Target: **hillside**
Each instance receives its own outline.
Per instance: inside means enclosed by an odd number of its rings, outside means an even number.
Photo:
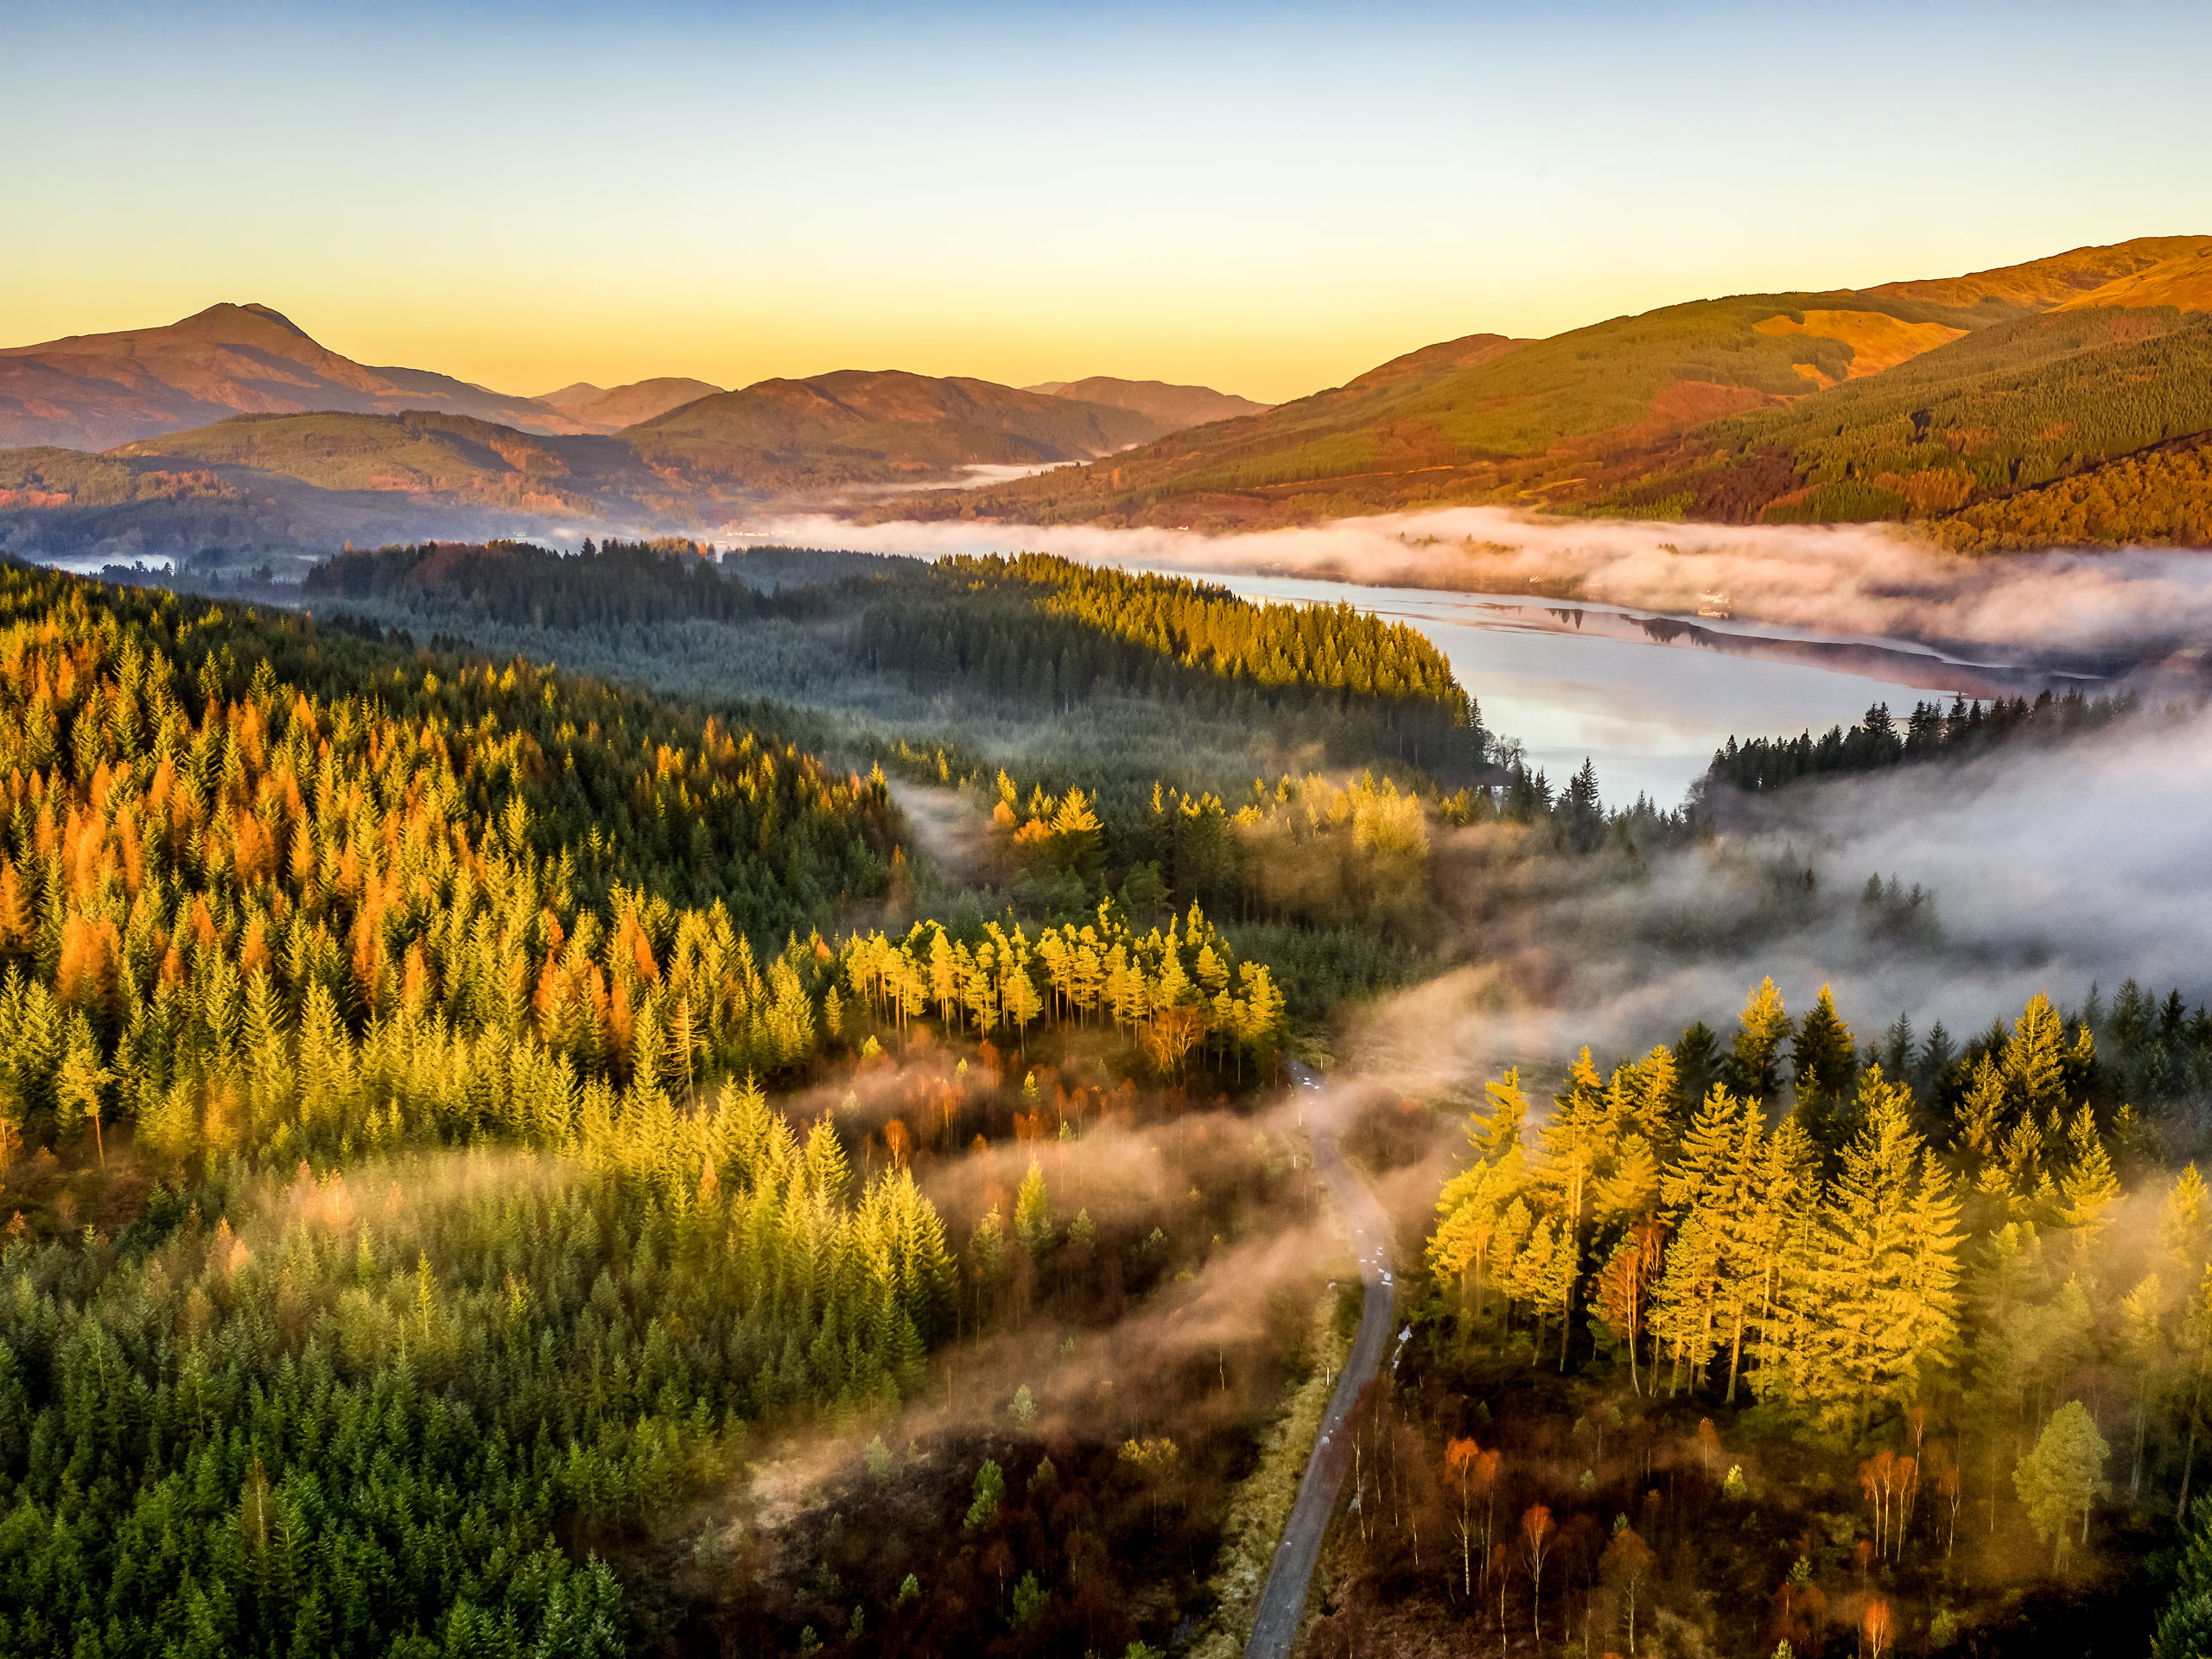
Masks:
[[[685,377],[657,377],[608,389],[582,381],[533,399],[590,430],[609,433],[652,418],[693,401],[721,392],[723,388]]]
[[[1096,376],[1075,381],[1042,383],[1025,390],[1059,397],[1136,411],[1152,420],[1164,432],[1264,412],[1270,406],[1203,386],[1173,385],[1155,380],[1134,381],[1109,376]]]
[[[404,415],[328,413],[235,416],[206,428],[142,441],[99,456],[53,447],[0,452],[0,546],[50,555],[104,554],[115,559],[188,557],[205,550],[324,552],[344,543],[511,535],[517,528],[578,521],[627,529],[683,514],[689,509],[618,437],[542,436],[467,417],[412,410]]]
[[[519,521],[514,511],[494,504],[487,490],[471,501],[418,496],[384,488],[321,488],[279,473],[168,455],[100,455],[51,447],[0,451],[0,548],[50,556],[100,556],[124,563],[135,559],[175,560],[215,550],[236,556],[227,562],[251,565],[260,553],[323,551],[350,540],[372,544],[432,536],[502,535]],[[397,416],[268,417],[314,423],[393,421]]]
[[[2054,308],[2063,310],[2105,306],[2139,308],[2171,307],[2190,311],[2212,310],[2212,238],[2176,238],[2184,245],[2179,251],[2148,267],[2116,277],[2097,288],[2065,301]]]
[[[111,452],[118,459],[164,458],[281,474],[321,489],[391,492],[454,504],[492,505],[529,512],[591,514],[654,492],[656,480],[620,440],[601,437],[543,437],[468,417],[410,411],[390,416],[339,414],[237,417],[200,430],[141,442]]]
[[[51,555],[176,557],[210,549],[327,552],[342,543],[574,536],[580,523],[595,533],[715,530],[766,505],[833,502],[843,495],[918,483],[957,481],[967,465],[1031,466],[1085,459],[1150,436],[1157,429],[1141,414],[969,380],[853,372],[709,395],[616,434],[546,435],[442,412],[255,414],[135,442],[99,455],[51,446],[0,451],[0,546]]]
[[[1408,353],[1339,387],[1219,427],[1176,435],[1113,459],[950,499],[899,501],[899,512],[1215,528],[1479,501],[1568,512],[1732,521],[1934,518],[2102,465],[2138,449],[2212,429],[2212,400],[2202,393],[2209,336],[2197,310],[2212,303],[2212,238],[2148,238],[1963,276],[1840,292],[1756,295],[1689,302],[1527,342],[1481,334]]]
[[[298,413],[326,410],[371,414],[419,408],[476,417],[538,433],[572,433],[587,429],[557,411],[527,398],[509,397],[440,374],[415,369],[365,366],[322,346],[283,315],[264,305],[219,304],[170,325],[0,349],[0,446],[54,446],[97,450],[246,413]]]
[[[2192,259],[2212,250],[2212,237],[2139,238],[2120,244],[2082,248],[2020,264],[1980,271],[1956,277],[1894,282],[1862,291],[1867,297],[1921,301],[1961,307],[1983,306],[2012,315],[2056,308],[2177,259]]]
[[[1912,520],[1960,547],[2017,546],[2047,535],[2107,543],[2202,539],[2198,456],[2174,447],[2212,428],[2212,237],[2143,238],[1966,275],[1839,291],[1760,294],[1689,302],[1530,340],[1480,333],[1409,351],[1342,385],[1271,409],[1201,388],[1099,378],[1022,391],[975,378],[852,370],[721,391],[676,378],[513,400],[416,371],[368,369],[328,352],[264,307],[219,307],[174,327],[0,353],[0,435],[30,434],[24,449],[0,452],[0,544],[43,553],[172,556],[213,547],[326,550],[340,542],[677,532],[717,538],[760,513],[803,508],[878,517],[1231,528],[1473,502],[1576,515],[1733,523]],[[116,430],[105,467],[69,454]],[[963,488],[988,467],[1004,481]]]
[[[1104,455],[1158,435],[1158,424],[1136,411],[1032,393],[967,378],[937,378],[901,372],[843,371],[802,380],[776,379],[698,400],[625,431],[620,438],[663,475],[715,493],[733,490],[759,498],[941,479],[966,466],[1047,465]]]

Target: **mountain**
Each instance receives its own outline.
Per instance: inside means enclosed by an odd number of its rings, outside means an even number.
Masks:
[[[410,407],[463,415],[542,433],[573,433],[586,429],[566,416],[527,398],[512,397],[442,375],[407,368],[366,366],[326,349],[281,314],[264,305],[219,304],[169,326],[66,339],[0,350],[0,444],[60,446],[97,450],[243,413],[391,412]]]
[[[1033,392],[1140,412],[1154,422],[1165,432],[1262,412],[1270,406],[1202,386],[1173,385],[1155,380],[1133,381],[1103,375],[1080,380],[1041,383],[1025,389]]]
[[[1159,428],[1138,412],[1023,392],[983,381],[846,371],[804,381],[776,380],[696,399],[615,434],[537,434],[463,415],[428,410],[250,414],[130,442],[98,455],[54,445],[0,451],[0,548],[116,558],[186,556],[208,550],[327,550],[343,542],[652,533],[660,530],[713,532],[765,506],[824,505],[925,484],[957,484],[969,466],[1042,467],[1090,458],[1154,436]]]
[[[266,308],[219,307],[174,327],[0,352],[0,435],[35,442],[0,454],[0,546],[130,555],[218,547],[310,547],[405,535],[718,534],[760,512],[798,507],[914,517],[1231,528],[1447,504],[1484,503],[1582,516],[1742,523],[1910,521],[1936,540],[1976,550],[2058,542],[2212,543],[2212,237],[2145,238],[1957,276],[1688,302],[1532,340],[1480,333],[1409,351],[1344,384],[1281,405],[1179,428],[1208,406],[1162,400],[1207,391],[1093,379],[1046,393],[969,378],[854,370],[692,397],[610,433],[605,419],[700,387],[671,380],[516,401],[422,372],[368,368],[327,352]]]
[[[1891,283],[1862,291],[1869,297],[1926,301],[1952,306],[1993,305],[2012,308],[2009,315],[2058,308],[2123,281],[2178,260],[2191,260],[2212,251],[2212,237],[2139,238],[2121,244],[2083,248],[2017,265],[1971,273],[1964,276]]]
[[[102,455],[58,447],[0,451],[0,547],[41,556],[92,556],[116,562],[176,560],[213,551],[238,556],[232,563],[249,563],[264,552],[324,553],[350,540],[369,545],[426,539],[493,539],[548,523],[547,518],[498,504],[491,492],[450,501],[376,489],[327,489],[274,472],[200,464],[181,457]]]
[[[1951,278],[1894,283],[1863,290],[1740,296],[1679,304],[1529,341],[1476,334],[1405,354],[1348,383],[1242,420],[1187,431],[1092,464],[969,493],[957,504],[919,496],[897,505],[918,516],[1225,528],[1446,504],[1489,503],[1592,516],[1738,522],[1914,520],[1960,545],[2012,546],[2066,524],[2090,540],[2198,538],[2188,490],[2205,468],[2198,454],[2134,466],[2107,485],[2078,482],[2117,462],[2212,430],[2212,238],[2152,238]]]
[[[111,451],[105,460],[156,460],[280,476],[325,490],[406,494],[425,502],[490,506],[526,512],[595,516],[612,502],[659,493],[657,479],[618,437],[543,436],[464,416],[411,410],[404,415],[316,414],[239,416],[194,431],[146,440]]]
[[[721,392],[723,389],[702,381],[682,377],[659,377],[608,389],[581,382],[533,399],[594,431],[610,432],[651,419],[690,402]]]
[[[843,371],[805,379],[772,379],[693,402],[623,431],[620,438],[664,477],[721,495],[734,490],[753,497],[824,494],[857,486],[946,481],[965,467],[1045,467],[1107,454],[1158,436],[1160,426],[1138,411],[1033,393],[967,378],[937,378],[898,371]]]

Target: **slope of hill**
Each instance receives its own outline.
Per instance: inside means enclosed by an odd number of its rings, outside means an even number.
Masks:
[[[467,417],[416,410],[399,415],[320,414],[238,416],[200,429],[140,442],[111,452],[118,460],[165,459],[279,474],[323,490],[390,492],[453,502],[471,501],[537,512],[594,514],[610,500],[652,492],[655,480],[620,441],[601,437],[549,438]]]
[[[2212,237],[2138,238],[2120,244],[2079,248],[2039,260],[1953,277],[1895,282],[1861,291],[1864,297],[1920,301],[1955,307],[1984,307],[2012,314],[2052,309],[2172,260],[2190,257],[2212,248]]]
[[[699,400],[624,431],[620,437],[660,474],[715,494],[732,490],[759,497],[939,479],[974,465],[1042,465],[1098,457],[1156,436],[1160,427],[1140,412],[1028,392],[967,378],[938,378],[900,372],[843,371],[802,380],[773,379]]]
[[[773,381],[696,400],[614,435],[544,435],[443,412],[254,414],[132,442],[99,456],[53,446],[0,452],[0,544],[41,554],[175,556],[213,549],[328,550],[345,541],[487,539],[523,535],[571,539],[582,524],[595,534],[712,531],[768,503],[829,503],[855,492],[956,479],[970,464],[1045,465],[1099,454],[1152,435],[1156,429],[1137,412],[1021,392],[984,382],[848,371],[811,381]]]
[[[974,503],[974,510],[1011,517],[1222,526],[1289,517],[1308,518],[1447,500],[1510,499],[1541,505],[1554,486],[1580,484],[1610,449],[1651,448],[1707,419],[1789,401],[1821,378],[1839,382],[1849,374],[1855,347],[1842,339],[1762,332],[1759,326],[1820,308],[1821,296],[1786,294],[1693,302],[1530,342],[1480,334],[1407,353],[1347,384],[1231,423],[1175,435],[1110,461],[1004,486]],[[1854,308],[1845,320],[1863,334],[1870,315],[1881,323],[1962,331],[1967,321],[1937,307],[1888,302],[1877,312]],[[913,504],[918,513],[959,511],[958,504]]]
[[[263,305],[218,304],[175,324],[0,349],[0,444],[102,449],[159,434],[206,424],[235,413],[391,412],[410,407],[468,416],[541,433],[575,433],[586,429],[554,409],[425,371],[363,365],[323,347],[283,315]]]
[[[1714,423],[1697,435],[1701,448],[1633,487],[1590,498],[1595,507],[1670,516],[1817,522],[1941,517],[1970,505],[2023,492],[2183,435],[2212,429],[2212,319],[2175,312],[2101,308],[2028,316],[1981,330],[1882,374],[1808,397],[1796,404]],[[1714,482],[1733,479],[1743,486],[1715,492]]]
[[[376,487],[321,487],[277,471],[172,454],[97,454],[52,447],[0,451],[0,548],[48,556],[103,556],[115,561],[179,559],[215,550],[236,555],[327,550],[349,540],[373,544],[434,537],[494,537],[540,519],[487,487],[448,497]],[[391,420],[396,416],[269,417],[310,422]],[[209,447],[218,454],[231,453],[226,444]]]
[[[1173,385],[1155,380],[1137,381],[1096,375],[1081,380],[1042,383],[1025,390],[1067,399],[1134,410],[1153,420],[1162,433],[1262,412],[1271,406],[1203,386]]]
[[[2212,429],[2212,328],[2189,314],[2212,300],[2212,238],[2167,238],[2082,250],[2018,267],[1853,292],[1747,296],[1673,306],[1530,342],[1478,335],[1408,354],[1340,388],[1097,462],[950,500],[899,502],[901,512],[1214,528],[1467,501],[1652,518],[1746,520],[1930,519],[2107,463],[2132,451]],[[2164,474],[2127,499],[2162,499],[2172,480]]]
[[[2175,238],[2186,245],[2182,250],[2151,266],[2126,274],[2061,303],[2054,309],[2063,310],[2102,307],[2153,308],[2169,306],[2185,311],[2212,311],[2212,238]]]
[[[683,377],[658,377],[607,389],[582,381],[533,399],[592,430],[608,433],[651,419],[695,400],[720,393],[723,389],[708,383]]]

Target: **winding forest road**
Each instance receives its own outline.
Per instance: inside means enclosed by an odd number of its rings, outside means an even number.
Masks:
[[[1315,1072],[1292,1062],[1294,1085],[1318,1092],[1311,1139],[1315,1164],[1352,1230],[1364,1293],[1361,1321],[1342,1376],[1332,1395],[1256,1610],[1244,1659],[1287,1659],[1295,1641],[1313,1574],[1338,1493],[1351,1461],[1351,1436],[1342,1430],[1361,1392],[1379,1370],[1392,1325],[1395,1299],[1389,1230],[1384,1212],[1363,1184],[1343,1162],[1337,1146],[1344,1115]]]

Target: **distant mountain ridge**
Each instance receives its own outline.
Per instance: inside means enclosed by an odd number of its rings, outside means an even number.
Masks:
[[[583,381],[534,397],[510,396],[426,370],[364,365],[323,346],[280,312],[266,305],[221,303],[171,324],[0,348],[0,447],[62,447],[99,451],[207,425],[237,414],[394,414],[413,410],[461,416],[544,435],[606,435],[652,421],[702,398],[735,395],[689,377],[657,377],[608,389]],[[1266,406],[1202,388],[1095,377],[1079,384],[1056,383],[1051,394],[1072,404],[1121,410],[1142,416],[1148,427],[1108,421],[1097,442],[1044,443],[1051,460],[1074,459],[1147,440],[1175,428],[1256,412]],[[1022,412],[1032,426],[1074,429],[1030,409]],[[745,390],[774,402],[772,380]],[[848,431],[869,423],[865,413],[858,423],[831,421]]]
[[[1096,376],[1079,380],[1039,383],[1024,390],[1050,396],[1134,410],[1151,419],[1165,432],[1263,412],[1269,405],[1204,386],[1173,385],[1156,380],[1131,380],[1107,376]]]
[[[582,381],[533,399],[590,429],[609,433],[651,419],[688,403],[721,392],[724,389],[702,381],[683,377],[658,377],[606,389]]]
[[[679,377],[517,399],[427,372],[368,367],[327,351],[267,306],[218,306],[174,326],[0,350],[0,435],[26,446],[0,451],[0,548],[169,554],[211,546],[306,548],[386,536],[719,534],[791,509],[898,518],[1230,528],[1469,502],[1586,517],[1772,524],[1902,520],[1961,549],[2135,542],[2212,546],[2212,237],[2155,237],[1948,277],[1688,302],[1532,340],[1480,333],[1414,349],[1336,386],[1271,409],[1202,389],[1099,378],[1020,390],[969,378],[851,370],[721,391]],[[1034,475],[965,488],[987,467]]]
[[[775,380],[691,400],[616,433],[543,434],[445,411],[268,413],[239,416],[121,445],[101,455],[53,445],[0,451],[0,547],[55,553],[101,550],[118,558],[186,556],[212,547],[326,550],[341,541],[652,532],[662,528],[715,534],[764,510],[836,506],[931,482],[957,482],[969,466],[1046,466],[1093,458],[1154,438],[1160,429],[1139,412],[1034,394],[984,381],[847,370],[804,380]]]
[[[940,378],[896,371],[842,371],[800,380],[774,379],[691,402],[628,429],[621,436],[664,474],[751,490],[780,493],[941,478],[963,467],[989,465],[1041,465],[1091,459],[1154,439],[1163,429],[1137,411],[1033,393],[962,376]]]
[[[173,324],[0,349],[0,445],[52,445],[99,450],[245,413],[293,414],[322,410],[382,414],[412,408],[461,415],[549,435],[588,429],[557,410],[429,371],[360,365],[321,346],[280,313],[264,305],[217,304]]]

